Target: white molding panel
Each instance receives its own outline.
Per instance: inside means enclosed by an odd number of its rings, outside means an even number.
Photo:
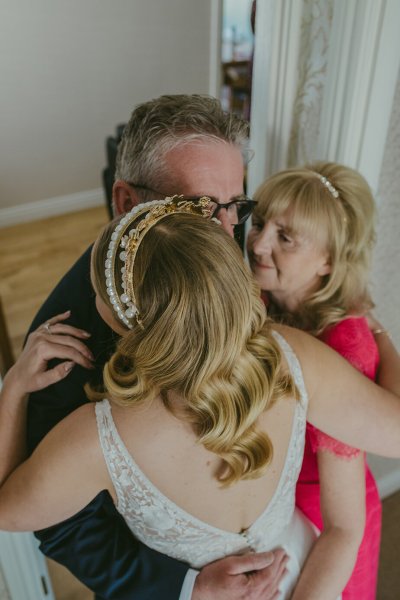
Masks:
[[[374,455],[368,455],[368,463],[376,480],[381,500],[400,490],[400,461],[397,459],[389,459]]]
[[[37,220],[99,206],[105,203],[104,196],[104,192],[102,188],[96,189],[48,199],[0,209],[0,228],[22,223],[29,222]]]
[[[209,66],[209,94],[217,98],[220,96],[221,78],[221,55],[222,33],[222,0],[211,0],[210,5],[210,43]]]
[[[353,167],[361,171],[375,192],[377,190],[391,110],[400,64],[400,37],[398,33],[398,26],[400,22],[400,2],[396,0],[356,0],[352,2],[343,2],[335,0],[331,42],[329,51],[327,80],[321,116],[320,133],[318,144],[318,156],[323,159],[334,160]]]

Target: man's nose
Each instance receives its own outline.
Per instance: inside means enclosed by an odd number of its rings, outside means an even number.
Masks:
[[[220,208],[217,217],[221,224],[224,230],[233,238],[234,232],[233,226],[238,224],[238,220],[237,211],[232,209]]]

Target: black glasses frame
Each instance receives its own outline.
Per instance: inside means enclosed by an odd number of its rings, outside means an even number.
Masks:
[[[227,203],[223,203],[217,202],[214,198],[210,197],[211,201],[216,205],[216,207],[212,214],[212,217],[218,218],[218,215],[221,209],[228,210],[231,206],[236,205],[237,214],[238,218],[238,225],[242,224],[248,219],[257,203],[258,202],[245,195],[241,196],[233,199]]]
[[[205,196],[209,197],[212,203],[216,205],[216,206],[211,216],[217,218],[219,212],[222,209],[228,210],[231,206],[236,205],[237,209],[238,222],[237,225],[241,225],[248,219],[257,203],[257,202],[244,194],[232,199],[230,202],[225,203],[221,203],[215,198],[205,194]],[[132,187],[154,192],[156,194],[162,197],[166,197],[171,194],[165,194],[157,190],[144,185],[127,181],[126,183]],[[185,196],[194,200],[199,198],[202,196]]]

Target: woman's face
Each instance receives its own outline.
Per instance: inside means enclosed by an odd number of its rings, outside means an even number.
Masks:
[[[329,258],[328,253],[320,248],[316,242],[311,239],[295,234],[290,227],[290,210],[277,217],[266,222],[257,215],[253,215],[253,224],[248,236],[247,247],[251,268],[257,282],[263,290],[267,291],[278,305],[290,312],[295,311],[301,303],[321,287],[322,277],[330,272]]]

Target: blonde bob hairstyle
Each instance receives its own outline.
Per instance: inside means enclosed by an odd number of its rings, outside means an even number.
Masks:
[[[329,254],[331,272],[323,277],[320,289],[313,293],[304,301],[295,315],[279,314],[279,309],[271,302],[271,313],[282,320],[317,335],[349,314],[363,315],[374,306],[368,290],[368,282],[372,249],[375,239],[374,223],[375,207],[371,191],[365,179],[355,170],[333,162],[317,162],[301,167],[288,169],[271,176],[259,187],[254,196],[258,203],[254,212],[253,220],[260,225],[289,211],[290,226],[294,234],[313,240],[321,250]],[[337,199],[317,175],[325,177],[338,192]]]
[[[172,410],[168,397],[168,391],[174,391],[184,399],[184,411],[175,414],[189,421],[202,444],[223,459],[218,479],[225,486],[242,479],[255,478],[262,474],[272,457],[272,445],[267,435],[257,430],[257,419],[274,401],[288,394],[297,395],[292,379],[282,364],[279,347],[272,335],[260,297],[260,293],[235,241],[216,224],[196,215],[176,213],[164,218],[147,231],[137,252],[133,270],[133,283],[142,326],[135,323],[119,341],[116,351],[104,368],[104,392],[89,392],[90,399],[97,400],[105,395],[119,405],[132,406],[161,397],[166,406]],[[92,277],[97,293],[110,306],[106,291],[103,265],[111,235],[118,220],[106,227],[94,247],[92,255]],[[120,269],[114,264],[116,279],[120,279]]]

